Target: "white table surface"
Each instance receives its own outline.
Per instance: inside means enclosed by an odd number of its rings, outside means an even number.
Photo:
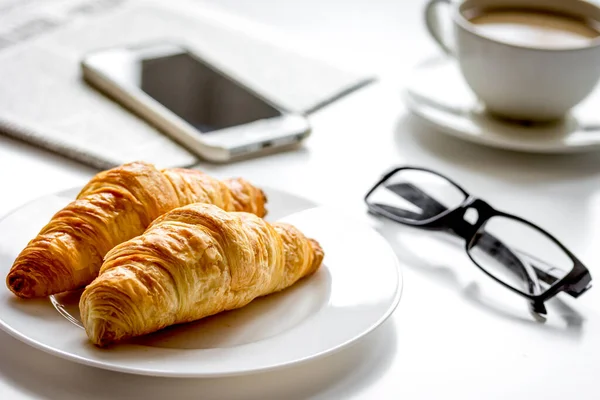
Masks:
[[[487,278],[459,252],[450,258],[443,252],[429,250],[427,236],[413,230],[368,219],[392,244],[402,263],[404,291],[399,307],[390,319],[377,330],[352,347],[327,358],[280,371],[227,379],[163,379],[120,374],[75,364],[35,350],[0,331],[0,399],[42,398],[61,399],[192,399],[346,399],[530,399],[600,399],[600,384],[597,379],[600,360],[600,289],[594,288],[576,301],[565,295],[550,303],[547,324],[536,323],[528,313],[526,303]],[[600,155],[550,156],[519,154],[467,144],[425,128],[408,115],[399,97],[403,74],[420,59],[436,51],[421,25],[422,1],[328,1],[306,0],[301,2],[220,0],[218,6],[285,31],[291,47],[311,49],[313,53],[341,64],[351,64],[396,80],[375,84],[324,109],[312,118],[314,133],[302,150],[225,166],[203,165],[203,169],[218,177],[242,175],[258,184],[278,187],[330,205],[337,205],[361,218],[366,218],[361,196],[387,167],[406,163],[423,165],[449,174],[471,191],[499,208],[525,216],[553,232],[586,263],[595,277],[600,275]],[[45,194],[85,183],[97,171],[0,135],[0,211],[2,215],[25,202]]]

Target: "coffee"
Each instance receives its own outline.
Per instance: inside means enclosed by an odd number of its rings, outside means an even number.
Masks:
[[[567,15],[540,10],[524,9],[492,9],[477,12],[473,11],[466,15],[470,22],[474,25],[477,32],[492,39],[521,46],[551,49],[576,48],[587,46],[600,36],[600,32],[588,21]]]

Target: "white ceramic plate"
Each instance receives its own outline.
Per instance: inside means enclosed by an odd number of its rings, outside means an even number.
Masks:
[[[323,265],[316,274],[277,294],[258,299],[241,309],[224,313],[192,323],[169,328],[138,339],[132,344],[118,345],[109,349],[100,349],[90,344],[79,321],[78,303],[79,292],[56,295],[52,303],[50,299],[22,300],[14,297],[4,285],[0,288],[0,327],[13,336],[39,349],[70,360],[97,367],[131,373],[160,376],[195,377],[212,377],[242,374],[284,367],[331,353],[357,340],[379,325],[393,312],[400,298],[401,280],[396,256],[382,237],[365,224],[357,222],[328,208],[314,208],[314,203],[294,195],[275,190],[266,190],[269,200],[269,220],[283,219],[298,226],[305,234],[318,240],[326,253]],[[0,221],[0,273],[6,276],[16,256],[53,214],[74,198],[78,190],[71,190],[35,200],[16,210]]]
[[[600,88],[578,106],[562,121],[556,124],[534,125],[526,125],[508,122],[493,118],[484,112],[484,107],[475,97],[465,82],[455,61],[447,58],[436,57],[425,61],[418,65],[407,80],[404,96],[407,107],[417,116],[442,132],[464,140],[492,147],[518,151],[538,153],[570,153],[600,150],[600,119],[597,112],[600,101]]]

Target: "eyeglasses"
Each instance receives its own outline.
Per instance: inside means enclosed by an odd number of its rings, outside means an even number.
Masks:
[[[534,313],[546,315],[545,302],[562,291],[577,298],[591,287],[591,276],[588,270],[570,251],[548,232],[526,220],[497,210],[484,201],[472,196],[450,179],[428,169],[412,167],[398,167],[385,174],[364,197],[370,212],[402,224],[425,229],[443,231],[464,239],[466,243],[465,249],[472,262],[489,276],[510,290],[528,299]]]

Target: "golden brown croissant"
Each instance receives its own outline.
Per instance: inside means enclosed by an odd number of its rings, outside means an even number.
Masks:
[[[289,287],[298,280],[315,272],[323,260],[323,251],[315,240],[306,238],[296,227],[282,223],[270,224],[252,214],[241,212],[226,212],[213,205],[203,204],[192,204],[172,211],[158,218],[144,234],[119,245],[108,253],[98,276],[84,291],[79,304],[82,320],[89,338],[95,344],[102,345],[153,332],[174,324],[189,322],[227,310],[243,307],[254,299]]]
[[[116,245],[143,233],[150,223],[159,216],[177,207],[196,202],[210,203],[230,211],[246,211],[264,217],[266,197],[263,192],[242,179],[220,181],[198,171],[185,169],[168,169],[160,171],[149,163],[135,162],[99,173],[82,189],[77,199],[58,212],[33,240],[28,244],[15,261],[7,277],[7,285],[12,292],[23,298],[39,297],[74,289],[90,283],[98,274],[105,254]]]

